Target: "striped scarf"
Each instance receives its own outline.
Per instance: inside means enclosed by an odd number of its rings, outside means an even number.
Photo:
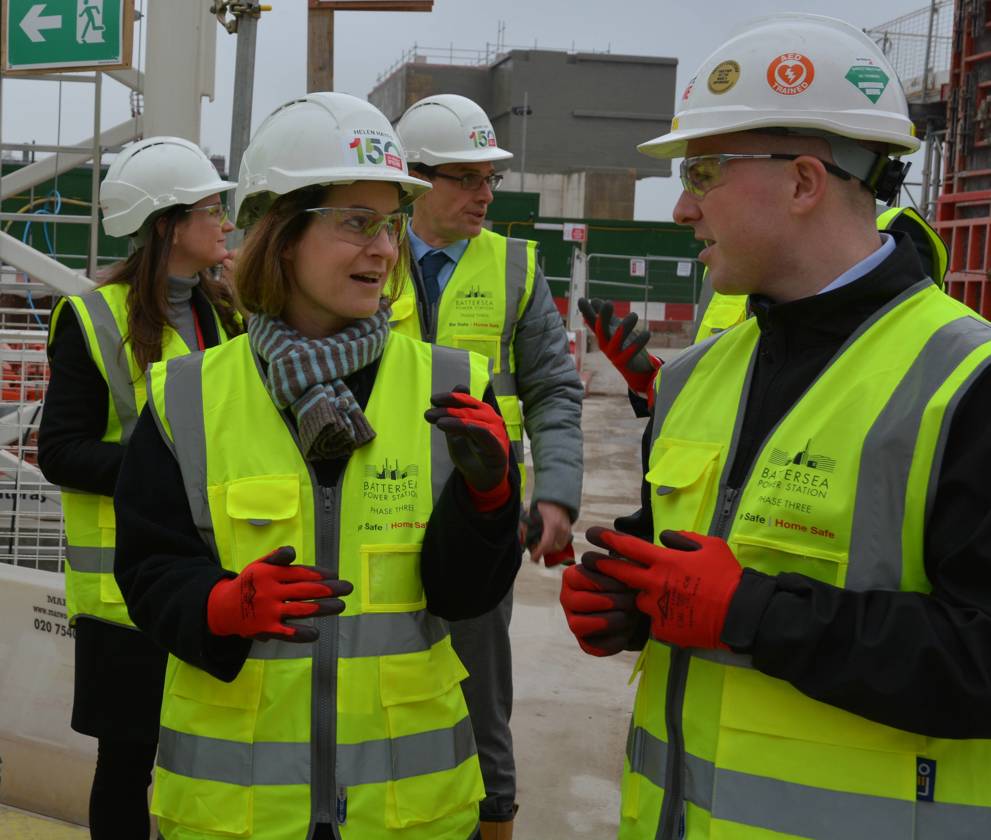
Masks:
[[[339,333],[323,339],[308,339],[275,317],[257,314],[250,318],[248,328],[249,340],[254,350],[268,365],[266,386],[274,402],[281,409],[289,408],[296,420],[304,457],[311,461],[348,457],[353,450],[370,442],[376,435],[344,380],[348,376],[372,363],[381,356],[389,334],[390,305],[388,299],[383,298],[378,311],[370,317],[354,322]]]

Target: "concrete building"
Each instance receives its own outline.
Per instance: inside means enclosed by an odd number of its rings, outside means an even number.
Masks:
[[[669,130],[673,112],[677,58],[527,49],[513,49],[480,66],[459,64],[416,52],[385,77],[367,97],[395,123],[411,104],[429,95],[454,92],[475,100],[490,115],[500,146],[514,153],[502,189],[540,192],[540,216],[632,219],[636,179],[671,175],[670,163],[645,157],[636,151],[636,144]]]

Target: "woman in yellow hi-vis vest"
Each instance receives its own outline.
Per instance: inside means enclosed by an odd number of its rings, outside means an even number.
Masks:
[[[399,207],[430,188],[410,174],[388,119],[368,103],[343,94],[315,92],[275,110],[256,131],[241,163],[236,202],[239,225],[251,226],[235,272],[240,301],[250,314],[248,334],[202,355],[157,364],[149,372],[149,401],[131,442],[114,499],[119,523],[115,573],[135,622],[169,652],[152,810],[166,840],[228,836],[272,840],[474,840],[484,790],[461,683],[467,673],[451,647],[448,622],[490,610],[512,586],[522,552],[513,527],[519,504],[519,478],[483,356],[415,341],[389,331],[390,310],[406,272],[405,216]]]
[[[137,246],[129,258],[111,268],[108,276],[92,293],[60,299],[51,316],[49,350],[52,371],[39,436],[39,463],[48,480],[61,486],[67,543],[66,582],[67,609],[75,634],[75,683],[72,728],[98,738],[98,759],[89,803],[92,838],[148,836],[147,791],[156,749],[158,716],[166,655],[132,624],[112,574],[115,525],[111,498],[126,445],[145,401],[144,371],[149,364],[221,343],[242,329],[229,290],[209,272],[228,257],[224,237],[231,229],[220,195],[235,185],[220,179],[214,166],[198,147],[180,138],[154,136],[124,148],[111,165],[100,191],[104,230],[112,236],[131,236]]]
[[[991,581],[988,412],[991,405],[991,324],[938,289],[903,231],[878,232],[873,203],[893,196],[908,170],[900,158],[919,148],[901,85],[880,49],[859,29],[832,18],[785,13],[746,24],[704,61],[667,134],[641,145],[645,154],[681,159],[682,192],[672,215],[708,243],[700,255],[718,292],[749,295],[754,316],[690,348],[662,368],[657,380],[645,477],[651,488],[645,539],[595,527],[587,538],[610,553],[590,552],[564,575],[561,599],[571,628],[585,649],[602,656],[625,646],[643,646],[635,671],[639,683],[624,762],[620,840],[786,840],[959,840],[991,836]]]

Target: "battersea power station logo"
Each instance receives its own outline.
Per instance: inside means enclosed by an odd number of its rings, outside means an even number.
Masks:
[[[393,502],[417,496],[419,467],[416,463],[400,466],[400,460],[391,461],[387,457],[382,465],[366,465],[363,486],[363,493],[366,498],[381,502]]]

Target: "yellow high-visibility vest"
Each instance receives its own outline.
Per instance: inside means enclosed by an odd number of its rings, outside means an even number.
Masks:
[[[417,313],[414,283],[408,280],[400,297],[393,306],[393,331],[440,345],[470,350],[488,357],[493,363],[492,383],[520,471],[521,481],[525,479],[523,464],[523,421],[515,379],[516,363],[514,344],[516,326],[531,298],[536,270],[536,242],[510,238],[483,229],[478,237],[472,238],[440,297],[434,336],[424,336]]]
[[[991,325],[924,279],[877,312],[850,346],[824,370],[763,443],[741,489],[728,488],[731,457],[746,407],[746,379],[760,335],[754,319],[686,351],[659,373],[647,477],[656,529],[692,530],[725,538],[742,565],[771,575],[793,571],[844,589],[930,592],[923,553],[927,501],[938,472],[948,408],[969,387],[971,375],[991,358]],[[991,836],[991,740],[942,740],[886,726],[810,698],[788,683],[756,671],[749,657],[728,652],[675,648],[651,638],[636,665],[640,680],[628,744],[622,788],[621,840],[674,840],[682,835],[690,840],[787,838],[901,840],[959,840]]]
[[[139,369],[130,343],[122,338],[128,334],[127,284],[112,284],[100,287],[84,295],[63,297],[58,301],[50,319],[49,344],[55,334],[59,316],[66,305],[71,307],[84,334],[88,353],[108,386],[109,396],[107,425],[102,438],[103,442],[126,444],[146,400],[144,372]],[[115,518],[112,497],[62,487],[61,492],[67,547],[65,571],[67,613],[72,624],[79,615],[133,628],[113,573]],[[190,348],[173,328],[167,325],[162,333],[162,359],[169,359],[188,354],[198,348]],[[228,338],[218,315],[214,311],[216,329],[221,343]]]
[[[721,332],[743,321],[748,317],[747,306],[748,295],[727,295],[716,292],[713,288],[707,270],[703,276],[702,291],[697,307],[694,342],[699,342],[716,333]],[[885,208],[875,217],[878,231],[888,231],[900,220],[914,225],[929,243],[931,262],[926,268],[937,285],[942,286],[948,263],[948,252],[944,242],[936,231],[913,208],[903,207]]]
[[[427,612],[420,570],[421,542],[436,499],[453,469],[443,433],[422,419],[432,393],[463,383],[480,399],[488,383],[487,359],[391,334],[385,348],[365,414],[377,436],[352,454],[335,488],[322,488],[302,455],[296,435],[268,394],[246,335],[202,354],[154,365],[149,372],[149,404],[183,474],[194,522],[223,567],[237,572],[280,545],[294,545],[298,564],[327,567],[355,585],[343,615],[319,619],[320,639],[311,645],[278,641],[254,642],[239,675],[228,684],[171,655],[167,668],[152,809],[167,840],[236,837],[258,840],[306,840],[313,822],[335,823],[342,840],[468,840],[478,822],[478,803],[484,792],[471,726],[459,682],[468,675],[451,646],[447,622]]]

